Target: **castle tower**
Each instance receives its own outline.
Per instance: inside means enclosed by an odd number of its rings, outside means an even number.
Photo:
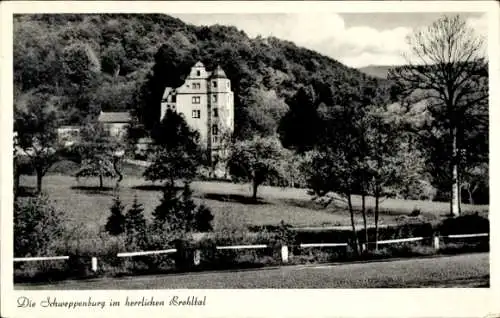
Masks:
[[[209,134],[209,149],[217,149],[225,135],[232,133],[234,128],[234,98],[230,81],[221,67],[219,65],[211,75],[208,82],[208,89],[210,113],[209,116],[210,127]]]

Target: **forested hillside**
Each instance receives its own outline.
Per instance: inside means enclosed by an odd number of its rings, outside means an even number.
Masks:
[[[231,80],[235,94],[236,138],[247,138],[255,133],[267,135],[277,131],[280,120],[288,110],[287,102],[300,86],[307,86],[314,91],[316,105],[332,105],[335,90],[346,85],[355,89],[368,82],[373,87],[388,82],[382,79],[376,79],[318,53],[275,38],[250,38],[243,32],[233,27],[222,26],[200,27],[190,25],[170,16],[154,14],[148,15],[87,15],[66,14],[62,15],[19,15],[14,18],[14,56],[15,96],[36,90],[51,95],[55,107],[61,111],[61,124],[77,124],[103,110],[135,110],[148,126],[158,120],[161,95],[165,86],[177,86],[181,84],[190,67],[199,59],[210,69],[220,64]]]

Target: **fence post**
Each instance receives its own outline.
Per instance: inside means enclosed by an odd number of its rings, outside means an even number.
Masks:
[[[91,269],[93,272],[97,272],[97,259],[96,257],[92,257],[91,260]]]
[[[440,246],[440,237],[437,235],[436,234],[433,238],[433,245],[434,249],[439,250]]]
[[[281,258],[283,263],[287,263],[288,261],[288,246],[285,245],[281,247]]]
[[[199,249],[195,249],[197,250],[194,250],[193,257],[193,262],[195,266],[196,266],[200,265],[201,259],[201,251]]]

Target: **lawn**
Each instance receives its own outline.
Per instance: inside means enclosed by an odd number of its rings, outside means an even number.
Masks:
[[[350,224],[349,214],[344,206],[339,204],[325,208],[313,202],[305,189],[297,189],[262,186],[259,190],[259,203],[252,203],[249,199],[251,191],[248,184],[235,184],[227,182],[219,182],[197,181],[192,184],[196,203],[203,203],[211,208],[214,214],[214,224],[216,228],[226,225],[262,225],[277,224],[282,220],[295,226],[346,226]],[[64,211],[69,223],[76,224],[81,223],[97,227],[104,225],[109,214],[109,208],[112,203],[114,182],[110,180],[105,184],[108,188],[103,191],[96,190],[97,180],[93,179],[83,179],[78,181],[73,177],[67,175],[54,174],[46,176],[43,180],[44,190],[55,203],[60,210]],[[448,211],[449,205],[445,203],[404,200],[387,199],[382,204],[381,224],[393,224],[416,208],[420,209],[424,217],[429,220],[440,220]],[[153,210],[159,204],[161,192],[158,186],[145,181],[140,176],[132,176],[130,171],[120,184],[120,196],[125,206],[130,206],[135,195],[144,206],[146,217],[150,217]],[[21,185],[27,187],[33,187],[35,183],[35,176],[22,176]],[[482,211],[487,214],[488,206],[475,206],[463,205],[463,211]],[[358,224],[362,224],[362,216],[358,214],[355,219]],[[356,197],[354,201],[355,206],[360,206],[360,199]],[[368,201],[368,206],[374,205],[371,197]]]
[[[176,289],[205,288],[209,289],[220,288],[386,288],[451,287],[489,287],[489,257],[487,253],[442,257],[353,264],[306,266],[286,266],[272,269],[179,274],[120,278],[108,278],[74,281],[65,281],[60,283],[39,285],[31,284],[24,284],[16,285],[16,289],[67,289]]]

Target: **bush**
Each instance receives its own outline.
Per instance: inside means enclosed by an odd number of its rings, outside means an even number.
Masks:
[[[70,271],[70,275],[76,277],[87,277],[105,273],[110,274],[120,273],[124,271],[123,259],[117,257],[117,254],[126,250],[126,237],[123,235],[111,235],[106,232],[98,232],[89,226],[82,224],[72,229],[68,229],[65,236],[50,247],[59,255],[66,255],[70,256],[69,265]],[[91,270],[91,257],[98,257],[98,272],[94,274]]]
[[[477,213],[464,215],[457,217],[451,217],[445,220],[438,226],[439,235],[462,234],[489,233],[489,220],[486,218],[481,216]]]
[[[418,217],[417,216],[421,215],[421,213],[420,209],[416,208],[414,208],[410,214],[410,216],[414,217]]]
[[[46,260],[48,261],[26,262],[16,262],[14,266],[14,283],[29,282],[46,282],[59,281],[70,277],[69,273],[70,273],[69,263],[65,260]]]
[[[60,239],[63,233],[63,213],[55,209],[51,204],[47,197],[43,196],[35,196],[37,197],[20,198],[15,200],[14,207],[14,253],[15,257],[45,256],[50,255],[49,247],[51,243]]]
[[[72,175],[79,169],[80,165],[73,161],[67,160],[63,160],[56,162],[54,165],[49,168],[48,172],[50,173],[68,175]]]

